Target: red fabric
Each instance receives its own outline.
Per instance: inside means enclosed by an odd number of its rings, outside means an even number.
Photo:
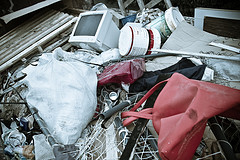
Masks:
[[[110,83],[119,83],[123,82],[127,84],[129,83],[131,84],[137,80],[138,78],[142,76],[144,71],[145,71],[145,64],[144,59],[133,59],[135,60],[131,60],[120,62],[116,64],[109,66],[106,67],[102,73],[98,75],[98,85],[104,85]]]
[[[215,84],[212,83],[189,79],[180,74],[176,73],[168,80],[168,82],[158,96],[152,110],[152,115],[149,119],[152,119],[154,127],[159,136],[158,143],[159,154],[163,160],[190,160],[192,157],[201,140],[208,119],[216,115],[222,114],[227,117],[240,119],[240,90],[235,89]],[[132,110],[133,111],[154,92],[162,82],[160,82],[147,93]],[[135,114],[133,119],[132,117],[123,123],[127,125],[133,120],[141,116]],[[123,113],[121,117],[131,116],[133,115]],[[151,112],[148,108],[148,113],[151,113]]]

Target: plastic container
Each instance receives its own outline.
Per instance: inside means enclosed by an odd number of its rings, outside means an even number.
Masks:
[[[152,53],[148,51],[153,48],[155,49],[160,48],[161,42],[161,38],[159,33],[156,29],[152,29],[148,30],[145,28],[130,26],[124,26],[121,30],[119,40],[119,51],[122,56],[136,56],[141,55],[150,54]]]
[[[117,100],[118,96],[119,95],[115,92],[110,92],[109,95],[110,100],[114,101]]]
[[[171,34],[172,33],[165,20],[165,15],[163,14],[157,18],[147,25],[146,24],[146,28],[150,29],[154,28],[158,30],[161,36],[161,41],[164,42],[167,40],[167,39]]]
[[[165,11],[165,19],[168,26],[172,33],[176,28],[177,26],[180,22],[184,21],[184,18],[178,9],[179,8],[173,7],[171,7]]]
[[[158,30],[154,28],[148,30],[150,43],[149,44],[148,50],[149,50],[146,54],[148,55],[152,53],[150,50],[153,49],[159,49],[161,45],[161,38],[160,34]]]

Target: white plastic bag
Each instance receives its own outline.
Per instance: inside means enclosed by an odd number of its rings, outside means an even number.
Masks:
[[[23,71],[28,74],[24,81],[30,90],[26,96],[27,102],[38,109],[39,114],[46,123],[50,132],[59,143],[66,144],[74,144],[80,136],[82,131],[93,117],[97,103],[96,91],[97,85],[97,77],[94,71],[84,63],[75,61],[58,61],[58,54],[68,54],[68,52],[64,52],[58,47],[52,54],[43,54],[40,58],[38,67],[28,67]]]

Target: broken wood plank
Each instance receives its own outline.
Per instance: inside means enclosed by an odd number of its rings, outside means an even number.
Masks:
[[[26,44],[30,41],[32,41],[41,34],[45,31],[49,30],[49,26],[53,26],[57,25],[67,17],[67,15],[64,15],[63,13],[55,17],[50,17],[38,25],[37,26],[33,26],[29,28],[25,29],[26,28],[19,29],[19,33],[18,31],[19,36],[10,40],[5,44],[0,47],[1,48],[0,53],[0,58],[10,53],[15,51],[17,46],[26,46]],[[41,38],[40,36],[39,38]]]
[[[35,43],[12,58],[0,66],[0,72],[4,71],[6,69],[14,64],[23,58],[29,55],[32,51],[36,49],[37,46],[40,46],[46,43],[52,39],[56,36],[70,27],[76,22],[77,18],[78,17],[75,17],[68,22],[54,31],[49,34]]]
[[[124,2],[124,7],[126,8],[135,0],[128,0]]]
[[[127,15],[125,9],[125,7],[123,3],[123,0],[118,0],[118,4],[121,11],[122,15],[126,16]]]
[[[35,26],[39,25],[43,25],[43,21],[49,18],[54,15],[58,15],[60,12],[55,11],[53,12],[46,12],[46,14],[44,14],[39,18],[33,17],[33,19],[29,19],[26,23],[22,23],[24,24],[18,26],[12,30],[2,36],[0,40],[0,46],[2,47],[6,47],[2,45],[6,44],[4,43],[9,43],[9,41],[16,37],[22,36],[22,35],[19,31],[19,30],[23,30],[28,31],[31,29],[33,30],[34,28]],[[32,26],[34,25],[34,27]]]
[[[145,6],[143,0],[137,0],[138,5],[141,11],[142,10],[146,7]]]
[[[171,7],[173,7],[171,1],[169,0],[164,0],[165,4],[167,9]]]
[[[12,13],[8,14],[4,16],[0,17],[0,19],[4,20],[4,21],[6,24],[12,20],[27,14],[40,9],[50,5],[58,2],[62,0],[47,0],[36,4],[29,7],[27,7],[25,8]]]
[[[12,38],[20,36],[19,33],[19,29],[27,28],[25,29],[29,28],[30,24],[32,26],[33,24],[37,24],[43,21],[40,20],[43,18],[44,15],[47,19],[48,15],[50,16],[51,14],[51,12],[47,12],[47,13],[42,15],[40,18],[36,18],[35,15],[32,20],[32,18],[30,19],[26,22],[21,24],[13,29],[2,36],[1,35],[0,44],[1,48],[4,43],[9,42],[7,41],[12,39]],[[38,20],[39,19],[39,22]]]
[[[122,15],[127,16],[126,9],[134,0],[128,0],[124,2],[122,1],[124,0],[118,0],[118,4],[121,11]],[[137,3],[141,11],[142,10],[146,7],[145,6],[143,0],[137,0]]]
[[[57,24],[63,20],[63,19],[67,17],[68,16],[63,14],[65,13],[62,13],[55,16],[50,17],[47,19],[43,19],[45,20],[40,23],[41,24],[29,26],[29,29],[28,27],[19,29],[18,33],[17,31],[18,36],[13,38],[14,39],[6,40],[8,42],[0,47],[1,49],[0,54],[5,51],[2,50],[7,49],[12,47],[16,47],[16,45],[20,45],[19,43],[19,39],[21,43],[25,43],[29,41],[28,39],[34,39],[31,37],[36,37],[44,31],[49,29],[49,26],[53,26]]]
[[[43,32],[41,32],[41,34],[37,36],[32,39],[31,38],[32,38],[31,36],[29,40],[28,42],[24,44],[20,47],[16,49],[17,48],[13,48],[8,51],[3,53],[0,55],[0,59],[3,59],[0,61],[0,65],[4,63],[6,63],[4,62],[10,59],[16,55],[20,52],[25,49],[29,46],[45,36],[53,31],[67,22],[71,19],[72,19],[72,16],[69,17],[67,17],[63,20],[59,22],[55,25],[47,30]]]

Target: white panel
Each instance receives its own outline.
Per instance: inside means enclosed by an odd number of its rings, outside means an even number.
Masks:
[[[203,30],[204,18],[205,17],[211,17],[227,19],[240,20],[240,10],[230,10],[220,9],[204,8],[195,8],[194,19],[194,26],[198,28]]]

